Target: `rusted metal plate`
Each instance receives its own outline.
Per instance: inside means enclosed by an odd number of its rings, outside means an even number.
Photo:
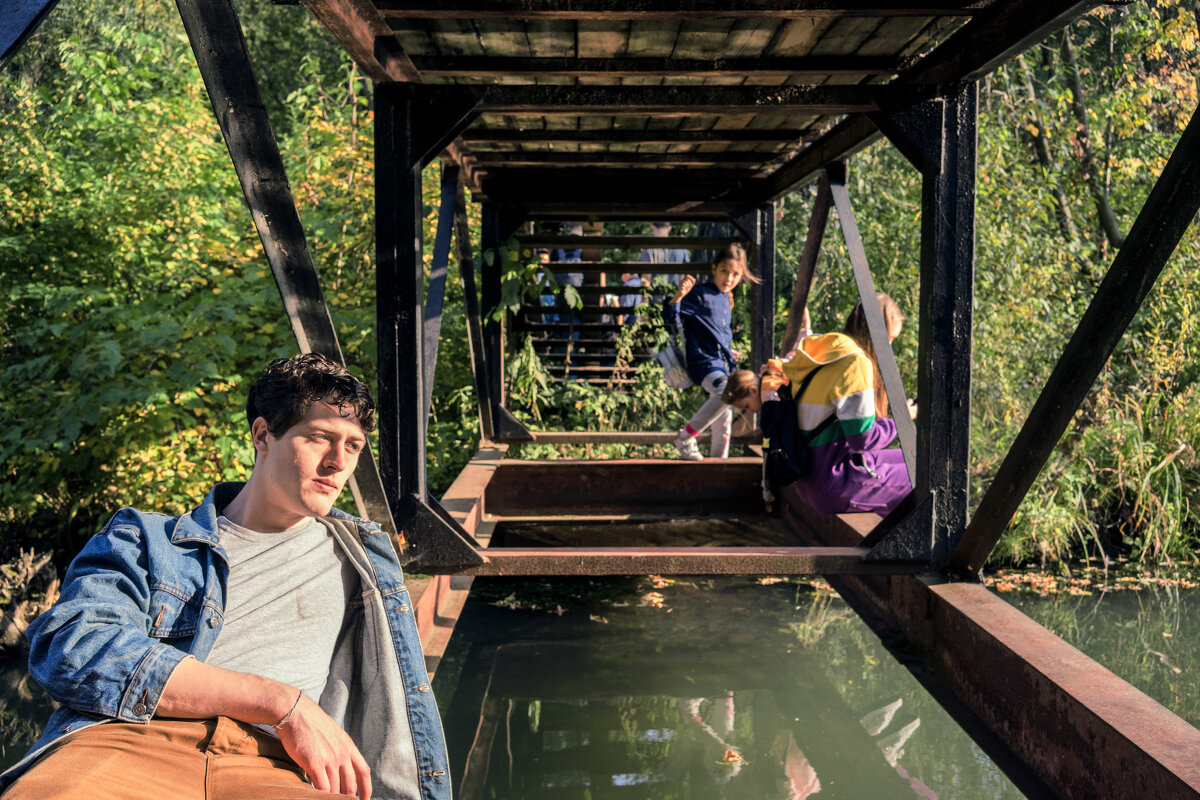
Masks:
[[[670,445],[678,433],[670,431],[532,431],[533,442],[541,444],[603,444],[613,443],[631,445]],[[731,443],[757,444],[762,442],[761,434],[754,435],[731,436]],[[704,432],[697,438],[702,442],[710,441],[711,436],[710,432]]]
[[[444,653],[473,581],[471,576],[442,575],[411,577],[407,583],[425,658],[428,677],[432,678]],[[441,505],[455,520],[483,546],[487,546],[494,523],[484,520],[483,497],[487,486],[507,449],[506,445],[483,446],[442,497]]]
[[[657,459],[611,461],[502,461],[487,488],[485,502],[488,513],[498,516],[628,514],[686,515],[707,514],[735,515],[762,508],[761,489],[761,460],[753,458],[729,458],[692,462]]]
[[[655,547],[651,548],[498,548],[487,551],[485,563],[465,568],[458,574],[504,576],[537,575],[754,575],[874,573],[881,573],[896,569],[895,565],[865,561],[867,549],[854,547],[818,548],[690,547],[686,548]]]

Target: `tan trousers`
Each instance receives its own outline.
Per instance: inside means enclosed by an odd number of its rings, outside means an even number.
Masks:
[[[301,771],[287,755],[279,741],[255,727],[224,717],[206,720],[156,719],[147,724],[108,722],[79,731],[54,744],[3,796],[3,800],[232,800],[327,800],[351,797],[319,791],[306,782]]]

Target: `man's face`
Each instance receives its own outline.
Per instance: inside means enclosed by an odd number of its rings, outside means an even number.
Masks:
[[[359,456],[366,447],[366,435],[351,410],[346,417],[336,406],[318,402],[313,404],[304,418],[277,438],[270,434],[263,418],[255,420],[252,429],[257,458],[254,468],[255,477],[262,480],[264,509],[281,530],[288,529],[308,518],[327,515],[356,466]]]

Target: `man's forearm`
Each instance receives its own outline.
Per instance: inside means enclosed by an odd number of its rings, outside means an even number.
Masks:
[[[298,690],[281,682],[255,675],[233,671],[207,664],[194,658],[187,658],[180,662],[167,682],[156,710],[156,716],[193,719],[226,716],[246,723],[274,725],[295,705]]]

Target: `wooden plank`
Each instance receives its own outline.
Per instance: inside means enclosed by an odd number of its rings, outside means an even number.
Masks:
[[[793,19],[783,23],[776,32],[773,40],[764,52],[765,56],[808,56],[837,19],[831,17],[821,18]]]
[[[884,21],[884,17],[871,17],[859,18],[838,18],[834,23],[813,46],[810,52],[813,55],[842,55],[856,53],[859,47],[877,31]]]
[[[525,21],[531,60],[540,60],[544,58],[574,58],[576,50],[575,22],[570,20],[537,19]],[[538,71],[543,75],[552,75],[551,71]]]
[[[576,55],[580,58],[617,58],[626,56],[631,21],[614,19],[604,20],[589,20],[581,19],[576,22],[577,50]]]
[[[673,49],[668,55],[673,58],[692,60],[700,60],[722,51],[731,31],[734,20],[730,18],[690,18],[682,21]]]
[[[530,115],[593,115],[646,114],[658,117],[665,115],[726,114],[735,109],[751,107],[754,114],[806,112],[812,114],[841,114],[878,110],[877,89],[863,86],[710,87],[626,86],[517,86],[492,84],[477,87],[480,111],[485,114]]]
[[[552,151],[498,152],[476,151],[475,155],[478,163],[482,166],[539,166],[551,164],[569,165],[573,167],[659,165],[710,167],[760,167],[771,162],[776,157],[773,153],[716,152],[634,153],[615,151],[600,153],[581,152],[563,153]]]
[[[860,54],[813,55],[785,57],[710,57],[714,53],[724,53],[722,40],[693,56],[636,56],[605,58],[576,58],[568,54],[545,54],[540,52],[534,57],[412,55],[410,60],[424,77],[447,77],[481,79],[520,75],[576,77],[585,74],[595,74],[610,78],[630,76],[671,76],[692,79],[723,76],[739,78],[758,76],[821,78],[831,75],[864,76],[895,73],[905,64],[887,53],[864,57]],[[570,49],[555,38],[550,45],[540,45],[541,50]],[[914,18],[923,23],[925,18]]]
[[[477,19],[526,19],[543,18],[600,20],[608,19],[655,20],[664,19],[673,20],[703,18],[783,18],[792,19],[861,16],[900,15],[934,16],[942,14],[971,14],[988,3],[977,0],[897,0],[890,2],[859,0],[806,0],[802,4],[791,0],[674,0],[670,4],[657,0],[574,0],[570,4],[557,0],[453,0],[436,4],[425,0],[377,0],[378,9],[386,16],[432,19],[470,18]]]

